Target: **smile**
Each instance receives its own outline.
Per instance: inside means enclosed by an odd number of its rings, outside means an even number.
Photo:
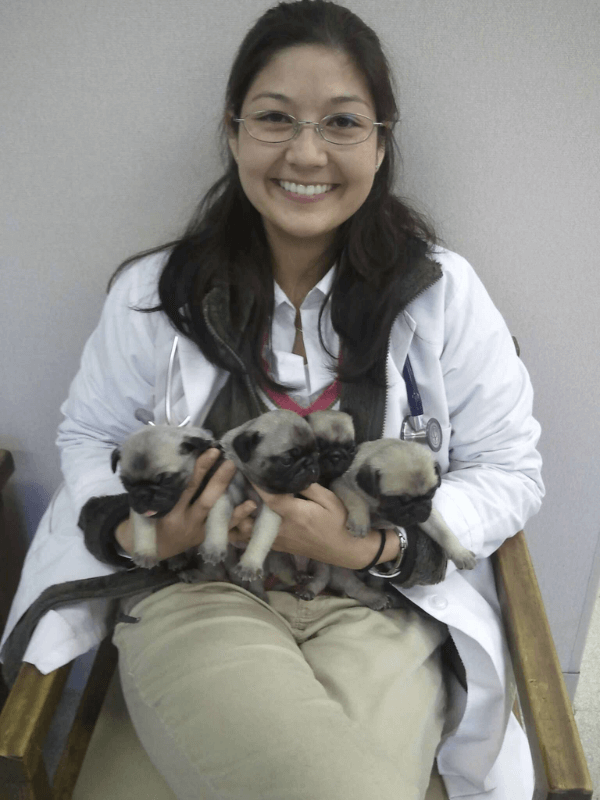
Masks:
[[[334,184],[324,184],[306,185],[280,180],[275,181],[282,189],[293,194],[309,197],[313,197],[317,198],[323,196],[336,188]]]

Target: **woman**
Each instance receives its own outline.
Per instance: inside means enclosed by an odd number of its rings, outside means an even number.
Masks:
[[[81,509],[92,497],[117,496],[123,489],[110,470],[110,450],[139,426],[140,409],[164,422],[165,382],[175,327],[182,333],[169,397],[176,423],[187,417],[219,433],[264,409],[293,402],[299,413],[327,404],[353,411],[361,439],[399,436],[403,418],[411,412],[403,373],[408,355],[427,417],[440,421],[443,441],[437,457],[444,477],[434,503],[457,536],[479,559],[473,572],[459,572],[450,564],[441,585],[411,585],[420,553],[390,581],[414,606],[379,613],[327,593],[308,603],[284,592],[270,592],[268,605],[231,583],[177,584],[135,600],[115,632],[123,688],[140,740],[178,797],[424,798],[435,757],[449,795],[518,800],[532,797],[531,764],[526,742],[511,712],[511,683],[488,555],[537,511],[543,491],[530,383],[503,321],[468,263],[434,244],[433,233],[391,193],[394,156],[392,132],[397,115],[388,68],[375,34],[347,9],[321,0],[303,0],[274,7],[261,17],[241,44],[227,87],[224,128],[229,150],[227,172],[208,193],[182,240],[129,262],[114,281],[99,326],[89,340],[63,412],[59,436],[66,485],[48,511],[30,551],[6,633],[47,584],[106,573],[126,564],[132,541],[129,520],[111,518],[105,527],[104,565],[87,551],[76,523]],[[400,539],[388,531],[377,559],[381,535],[374,530],[362,541],[348,536],[344,506],[326,489],[313,484],[302,498],[263,496],[284,520],[274,549],[356,569],[397,559]],[[46,615],[33,636],[25,658],[47,672],[97,644],[105,629],[105,603],[97,601]],[[193,505],[187,503],[217,456],[210,451],[198,459],[194,477],[178,506],[159,523],[159,555],[164,558],[203,542],[205,516],[234,474],[232,463],[222,465]],[[248,540],[252,505],[245,503],[231,517],[231,539]],[[456,659],[442,667],[442,647]]]

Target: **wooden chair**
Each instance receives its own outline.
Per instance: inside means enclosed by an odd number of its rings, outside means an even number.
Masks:
[[[534,757],[537,783],[536,800],[576,800],[593,797],[591,781],[524,534],[520,533],[506,541],[493,557],[496,578],[517,684],[519,707]],[[71,667],[67,665],[43,676],[33,665],[24,663],[0,714],[0,800],[70,800],[79,774],[117,662],[116,648],[107,638],[99,648],[51,786],[43,762],[42,747]],[[0,467],[0,492],[11,471]]]

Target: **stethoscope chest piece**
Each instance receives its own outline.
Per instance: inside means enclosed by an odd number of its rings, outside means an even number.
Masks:
[[[433,452],[437,452],[441,449],[442,441],[442,431],[439,423],[435,418],[431,418],[425,425],[421,416],[415,417],[409,415],[404,418],[401,428],[400,439],[407,441],[414,441],[419,443],[428,445]]]
[[[411,414],[405,417],[401,426],[400,439],[407,441],[413,441],[427,445],[433,452],[437,452],[441,449],[442,441],[442,430],[439,422],[433,417],[425,424],[423,417],[423,405],[409,357],[407,355],[402,375],[406,385],[408,402]]]

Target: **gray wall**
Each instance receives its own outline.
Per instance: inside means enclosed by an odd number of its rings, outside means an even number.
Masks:
[[[565,0],[348,0],[348,4],[381,34],[397,74],[402,117],[399,140],[405,158],[399,190],[432,216],[447,245],[465,255],[475,266],[519,341],[536,389],[536,414],[542,423],[547,497],[542,512],[528,524],[529,539],[564,672],[577,675],[594,594],[600,578],[597,393],[599,386],[598,262],[599,256],[600,7],[596,1]],[[249,24],[271,2],[228,0],[107,0],[93,5],[80,0],[7,2],[0,9],[0,156],[2,167],[0,258],[1,382],[0,446],[11,448],[18,464],[9,505],[30,536],[60,478],[54,439],[61,404],[77,366],[81,349],[99,314],[107,279],[120,259],[177,235],[204,189],[220,173],[215,129],[227,72],[234,51]]]

